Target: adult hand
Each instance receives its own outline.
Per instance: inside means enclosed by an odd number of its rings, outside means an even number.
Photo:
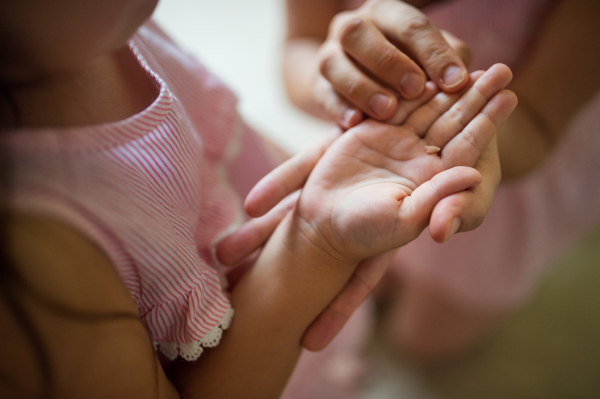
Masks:
[[[332,20],[327,38],[318,53],[320,75],[315,78],[313,94],[316,101],[332,119],[345,128],[350,128],[362,120],[365,114],[377,120],[385,121],[395,113],[399,99],[414,99],[422,93],[428,76],[441,90],[450,93],[462,90],[469,80],[465,61],[470,61],[470,52],[465,44],[447,32],[439,31],[421,11],[405,3],[395,0],[370,0],[358,9],[339,13]]]
[[[430,219],[431,235],[439,242],[445,241],[456,231],[467,231],[476,227],[482,222],[500,178],[499,164],[495,136],[478,158],[450,157],[446,166],[459,165],[474,165],[483,177],[483,182],[471,189],[447,196],[436,204]],[[347,319],[377,283],[383,274],[392,256],[389,252],[362,262],[342,292],[313,324],[305,334],[303,344],[307,349],[318,350],[326,346],[344,324]],[[320,147],[294,157],[262,181],[249,197],[250,212],[257,215],[263,214],[271,208],[287,193],[301,187],[309,174],[327,148],[342,132],[336,131]],[[454,105],[449,112],[450,116],[431,126],[429,133],[433,137],[447,135],[448,131],[463,128],[466,120],[471,120],[473,110],[480,109],[490,96],[510,80],[510,71],[501,66],[495,66],[477,84],[476,88]],[[223,241],[219,246],[222,254],[228,254],[230,263],[235,263],[260,246],[269,236],[284,213],[282,209],[290,209],[291,205],[282,203],[262,217],[252,220],[247,226]],[[402,124],[407,115],[431,98],[434,92],[424,93],[421,98],[403,103],[396,115],[397,123]],[[450,96],[441,93],[429,105],[418,110],[413,120],[428,119],[427,113],[435,112],[430,108],[454,101],[461,94]],[[501,119],[488,112],[491,108],[487,106],[481,112],[479,120],[495,130]],[[464,143],[477,149],[478,142],[468,139]],[[515,103],[514,95],[508,102],[504,93],[504,105]],[[482,74],[473,73],[472,82]],[[475,127],[481,129],[483,124]],[[459,220],[457,227],[455,219]]]

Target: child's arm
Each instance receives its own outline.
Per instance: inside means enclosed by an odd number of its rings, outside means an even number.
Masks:
[[[217,347],[209,349],[194,363],[178,362],[170,371],[175,387],[184,397],[253,398],[278,397],[300,353],[302,334],[343,288],[354,272],[359,261],[374,254],[392,249],[414,238],[426,224],[434,205],[446,195],[463,190],[479,182],[479,174],[471,168],[448,168],[457,154],[476,159],[480,150],[469,143],[480,143],[483,147],[495,130],[493,125],[501,121],[514,105],[515,98],[506,92],[500,92],[492,98],[464,102],[466,130],[455,137],[454,130],[463,131],[459,124],[448,130],[443,127],[458,121],[447,110],[455,100],[431,102],[441,108],[422,107],[413,113],[404,126],[398,127],[372,122],[346,133],[333,143],[318,163],[306,184],[295,208],[278,227],[253,267],[234,288],[231,299],[237,314]],[[28,331],[37,333],[35,337],[24,335],[19,323],[13,323],[22,313],[11,313],[4,299],[0,304],[3,319],[12,322],[6,342],[16,343],[5,351],[18,362],[26,362],[28,367],[16,367],[19,382],[31,380],[32,396],[43,390],[43,371],[51,371],[52,387],[63,397],[149,397],[158,392],[166,397],[177,396],[162,372],[134,304],[111,264],[99,250],[78,234],[55,223],[36,225],[21,231],[19,226],[10,229],[10,243],[16,269],[32,287],[12,287],[30,320],[35,323]],[[428,143],[442,147],[441,155],[426,153]],[[85,377],[76,381],[64,380],[63,375],[74,375],[74,370]],[[90,313],[107,316],[88,321]],[[478,102],[486,106],[479,112]],[[41,353],[36,344],[43,343]]]
[[[305,337],[304,345],[311,349],[321,349],[334,336],[350,314],[377,282],[383,273],[389,254],[363,262],[359,267],[345,289],[322,316]],[[296,156],[263,180],[250,195],[247,201],[249,212],[255,214],[262,214],[278,201],[280,197],[302,185],[307,175],[311,171],[326,149],[336,137],[335,134],[320,147],[310,152]],[[510,81],[510,72],[505,68],[498,66],[489,71],[447,114],[439,119],[431,128],[427,137],[439,136],[440,126],[444,127],[446,137],[454,137],[474,115],[473,109],[478,109],[488,100],[479,98],[479,106],[473,101],[483,94],[489,98]],[[220,244],[218,253],[227,261],[234,263],[261,244],[261,238],[266,239],[285,211],[284,207],[269,212],[265,217],[251,221]],[[501,93],[481,111],[487,116],[482,118],[482,113],[468,126],[472,126],[483,120],[491,121],[493,125],[478,125],[477,129],[493,133],[515,104],[514,99],[506,93]],[[478,164],[488,151],[495,151],[493,140],[485,149],[483,155],[479,156],[480,150],[469,145],[455,153],[462,155],[451,160],[447,167],[459,165],[475,165],[475,157],[479,157]],[[453,213],[443,208],[437,215],[438,221],[434,221],[436,214],[431,217],[434,233],[440,241],[447,237],[447,230],[451,225]],[[451,100],[449,96],[441,93],[413,115],[406,123],[417,120],[426,125],[431,107],[441,106],[440,100],[445,99],[450,103],[454,103],[458,96]],[[368,128],[361,130],[369,135],[401,128],[379,125],[370,122],[373,132]],[[473,190],[467,190],[453,196],[474,196]],[[462,120],[462,124],[451,122],[456,117]],[[459,109],[468,111],[462,114],[454,111]],[[428,220],[424,220],[419,222],[425,226]],[[367,135],[368,140],[379,141]],[[355,134],[358,128],[348,131]],[[469,127],[464,132],[468,137]],[[461,140],[459,135],[453,140]],[[445,159],[452,158],[450,153]],[[444,149],[448,153],[451,147]],[[480,189],[480,184],[474,190]]]
[[[204,352],[199,360],[193,363],[181,362],[174,364],[169,374],[180,392],[190,398],[275,398],[279,396],[287,381],[300,354],[302,333],[343,287],[355,267],[355,261],[348,259],[336,259],[316,245],[307,237],[298,233],[298,221],[289,214],[279,226],[264,248],[255,264],[236,285],[232,293],[232,305],[236,313],[230,328],[225,332],[218,346]]]
[[[180,391],[203,397],[276,397],[281,392],[300,352],[302,334],[343,288],[363,259],[397,248],[416,238],[427,224],[435,203],[446,196],[472,187],[480,183],[480,174],[470,167],[450,167],[459,162],[474,163],[495,133],[496,125],[502,122],[516,105],[516,98],[509,92],[500,90],[511,78],[507,68],[499,66],[479,79],[483,82],[459,101],[443,96],[432,99],[428,104],[419,108],[399,127],[368,121],[338,137],[327,149],[312,171],[293,209],[286,216],[270,238],[255,264],[234,288],[231,298],[237,315],[217,348],[208,351],[196,363],[180,363],[175,366],[173,378]],[[428,152],[427,146],[441,147],[440,154]],[[460,118],[455,111],[461,108]]]

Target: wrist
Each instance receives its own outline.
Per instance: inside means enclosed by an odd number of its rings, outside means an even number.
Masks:
[[[315,270],[320,270],[325,273],[338,274],[349,276],[361,260],[345,256],[338,251],[324,238],[320,235],[310,222],[303,218],[294,211],[289,213],[280,225],[282,244],[291,256],[296,256],[299,262]]]
[[[294,218],[294,213],[290,212],[281,222],[264,247],[253,267],[248,270],[232,291],[232,302],[238,322],[250,314],[253,322],[259,319],[270,320],[269,329],[281,332],[286,339],[299,345],[303,333],[315,319],[333,300],[343,288],[353,273],[357,263],[336,259],[298,231]]]

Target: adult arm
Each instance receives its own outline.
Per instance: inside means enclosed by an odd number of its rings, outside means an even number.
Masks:
[[[539,166],[560,140],[570,121],[576,114],[600,89],[600,43],[597,38],[600,37],[600,4],[592,0],[564,0],[558,4],[539,35],[539,39],[510,87],[519,97],[519,106],[499,131],[499,147],[503,179],[507,180],[523,176]]]

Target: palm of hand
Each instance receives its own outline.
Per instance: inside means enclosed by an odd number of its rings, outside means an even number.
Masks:
[[[455,94],[439,93],[431,84],[419,98],[402,103],[395,116],[388,121],[399,126],[368,120],[341,135],[331,136],[319,147],[290,159],[261,180],[246,198],[246,211],[253,217],[264,215],[287,195],[304,186],[296,207],[300,232],[334,256],[356,261],[402,245],[416,237],[427,224],[435,205],[446,196],[460,192],[480,183],[481,175],[473,167],[501,124],[516,106],[516,98],[512,92],[503,89],[511,80],[512,74],[506,66],[497,63],[486,72],[473,72],[467,89]],[[428,154],[425,146],[435,146],[441,148],[440,154]],[[276,222],[271,221],[265,224],[275,226]]]
[[[472,75],[468,88],[457,94],[438,93],[434,98],[426,97],[407,103],[407,116],[400,119],[400,127],[369,120],[346,132],[332,144],[316,166],[305,185],[296,212],[307,228],[305,234],[315,234],[334,256],[359,260],[403,245],[416,238],[427,225],[434,205],[446,196],[463,191],[478,184],[481,178],[480,173],[464,166],[472,167],[495,133],[499,124],[508,116],[516,104],[515,94],[503,89],[513,76],[504,65],[496,65],[485,73],[477,72]],[[426,146],[435,146],[442,149],[440,153],[428,153]]]
[[[428,223],[427,204],[434,193],[426,188],[414,193],[416,189],[447,168],[439,155],[427,153],[426,146],[430,144],[409,126],[391,126],[370,121],[348,131],[332,145],[315,168],[304,188],[297,209],[298,216],[305,221],[322,242],[328,243],[334,256],[348,257],[354,259],[360,259],[404,245],[418,236]],[[464,172],[447,181],[444,187],[447,191],[449,183],[457,192],[477,183],[477,172]]]

